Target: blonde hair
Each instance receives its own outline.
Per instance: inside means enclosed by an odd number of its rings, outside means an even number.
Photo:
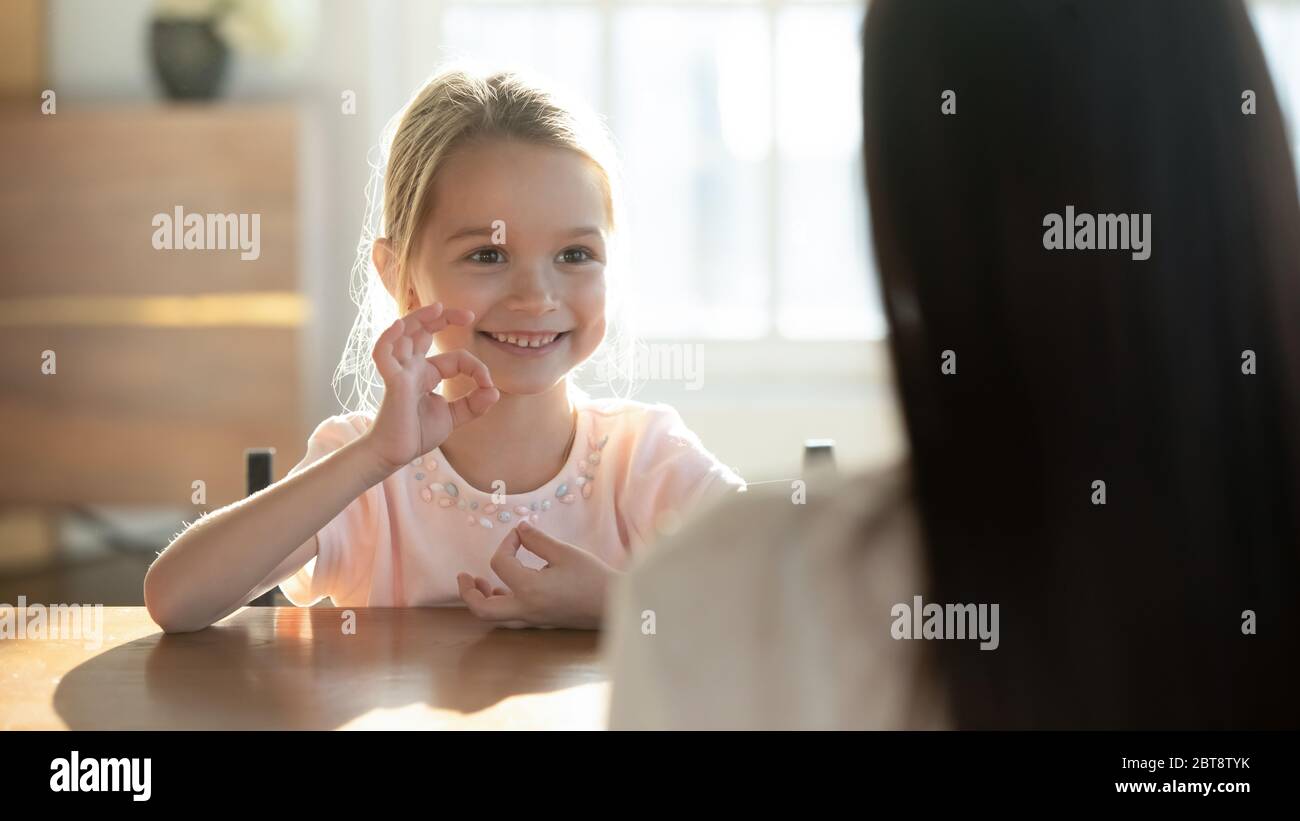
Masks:
[[[568,149],[581,154],[597,168],[603,181],[611,237],[608,246],[607,272],[620,267],[614,261],[625,259],[626,227],[619,224],[622,212],[615,150],[605,125],[584,107],[516,72],[500,72],[483,76],[453,67],[433,76],[389,124],[367,190],[367,216],[352,273],[351,295],[359,310],[334,377],[335,392],[345,409],[374,413],[383,387],[370,355],[377,337],[399,317],[418,307],[410,300],[413,256],[419,229],[429,212],[434,179],[443,162],[459,147],[478,140],[511,139]],[[609,329],[599,352],[610,385],[613,375],[628,372],[633,339],[621,312],[620,289],[607,284]],[[394,299],[373,266],[371,250],[378,231],[391,245],[395,260]],[[345,399],[339,389],[351,377],[352,382]]]

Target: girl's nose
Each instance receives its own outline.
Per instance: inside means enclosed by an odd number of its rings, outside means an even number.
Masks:
[[[539,314],[554,310],[558,307],[553,272],[546,263],[535,263],[518,267],[511,280],[511,289],[506,306],[511,310]]]

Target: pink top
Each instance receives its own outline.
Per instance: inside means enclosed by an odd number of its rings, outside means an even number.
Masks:
[[[489,566],[490,557],[511,527],[524,517],[548,534],[587,549],[617,569],[624,568],[631,552],[652,541],[657,532],[674,529],[680,515],[743,486],[743,480],[706,450],[672,407],[623,400],[578,398],[577,434],[566,466],[543,487],[524,493],[506,493],[493,499],[492,488],[476,489],[463,480],[435,448],[362,494],[317,533],[318,555],[280,586],[293,604],[306,607],[328,596],[336,606],[434,606],[460,603],[455,575],[463,571],[502,585]],[[373,423],[373,416],[356,412],[326,418],[309,437],[306,457],[289,472],[291,476],[358,437]],[[539,568],[544,562],[523,548],[518,555],[523,564]]]

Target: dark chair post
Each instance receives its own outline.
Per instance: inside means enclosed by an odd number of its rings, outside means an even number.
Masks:
[[[274,448],[250,448],[245,450],[246,476],[246,498],[267,487],[272,483]]]
[[[274,448],[250,448],[245,450],[246,476],[246,497],[254,494],[272,484]],[[249,603],[252,606],[276,606],[278,602],[275,595],[276,589],[272,588]]]
[[[833,452],[834,440],[830,439],[807,439],[805,443],[803,470],[805,475],[825,467],[835,470],[835,461]]]

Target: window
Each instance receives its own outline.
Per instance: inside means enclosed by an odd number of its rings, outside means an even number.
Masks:
[[[1249,4],[1252,20],[1261,43],[1289,130],[1293,162],[1300,160],[1300,80],[1300,3],[1295,0],[1255,0]]]
[[[427,28],[422,28],[420,47],[408,44],[412,86],[447,58],[468,58],[479,64],[532,69],[582,96],[607,118],[624,162],[633,246],[631,277],[636,330],[642,337],[726,340],[855,340],[884,337],[867,218],[860,147],[860,29],[866,4],[853,0],[452,0],[419,15],[437,32],[438,49],[428,49]],[[1249,4],[1300,154],[1300,133],[1294,126],[1300,103],[1300,1],[1254,0]]]
[[[489,66],[524,66],[583,96],[607,118],[623,160],[632,244],[631,294],[636,332],[643,337],[713,339],[858,339],[881,335],[884,327],[871,274],[860,149],[859,34],[864,9],[859,2],[676,2],[672,0],[573,0],[569,2],[445,2],[439,24],[440,59],[466,59]]]

